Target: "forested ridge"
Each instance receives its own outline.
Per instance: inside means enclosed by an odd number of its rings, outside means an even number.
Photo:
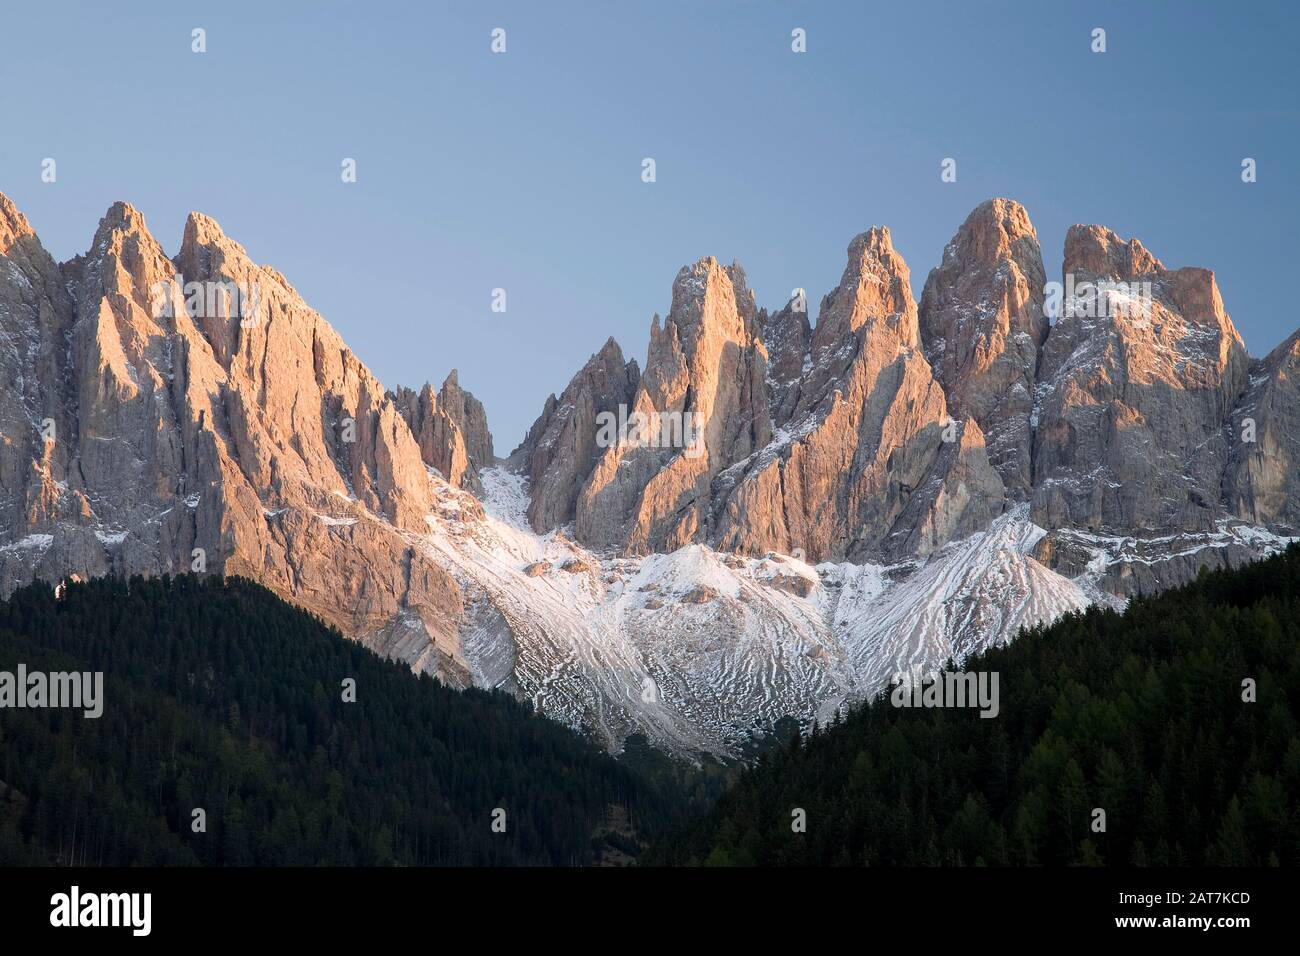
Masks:
[[[0,605],[0,670],[104,671],[103,715],[89,720],[78,709],[0,709],[0,864],[173,865],[589,864],[611,844],[629,852],[685,813],[688,805],[665,773],[649,781],[590,742],[502,692],[456,691],[377,656],[250,581],[186,577],[103,579],[69,586],[61,600],[44,584],[29,585]],[[194,808],[205,810],[206,832],[193,832]],[[343,681],[355,679],[355,702],[344,702]],[[504,810],[505,833],[491,830],[496,809]]]
[[[703,819],[644,854],[642,863],[732,865],[1297,865],[1300,857],[1300,545],[1285,553],[1239,570],[1201,574],[1194,583],[1155,597],[1138,597],[1122,614],[1095,608],[1027,632],[1010,644],[966,661],[962,671],[997,671],[1000,678],[1000,714],[983,720],[975,709],[904,709],[883,695],[837,722],[760,759]],[[794,832],[792,813],[806,813],[806,832]],[[1105,832],[1095,830],[1096,810],[1104,811]]]

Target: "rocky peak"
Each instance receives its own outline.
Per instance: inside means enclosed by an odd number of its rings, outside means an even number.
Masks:
[[[366,367],[276,271],[257,264],[208,217],[191,215],[177,260],[168,259],[136,208],[116,202],[102,218],[89,251],[43,276],[30,257],[0,256],[0,322],[31,321],[34,338],[11,363],[0,355],[0,386],[23,400],[0,405],[4,435],[31,434],[34,440],[0,444],[0,479],[6,499],[23,505],[0,509],[0,583],[6,590],[37,575],[56,580],[70,574],[160,574],[195,569],[250,576],[380,650],[399,644],[430,669],[456,671],[453,620],[460,611],[458,588],[444,571],[410,546],[408,535],[425,532],[431,505],[430,482],[411,432]],[[231,282],[257,288],[263,308],[250,315],[232,311],[226,294]],[[11,267],[22,272],[22,282],[2,281]],[[9,302],[9,289],[20,289],[22,302]],[[5,209],[6,230],[19,220]],[[12,250],[38,243],[21,237]]]
[[[1155,347],[1182,352],[1194,360],[1202,358],[1187,351],[1196,344],[1183,339],[1202,336],[1195,328],[1212,333],[1216,339],[1207,350],[1203,342],[1199,349],[1220,374],[1225,364],[1235,366],[1245,360],[1241,336],[1225,310],[1212,270],[1191,266],[1169,270],[1134,238],[1125,242],[1104,226],[1075,226],[1067,233],[1063,263],[1066,290],[1075,288],[1075,301],[1062,303],[1088,319],[1103,319],[1102,328],[1111,327],[1135,341],[1146,339]],[[1101,292],[1091,287],[1101,282]]]
[[[20,314],[17,306],[20,300],[24,311],[37,320],[44,309],[47,320],[52,309],[64,315],[70,307],[68,294],[56,263],[44,248],[25,215],[5,194],[0,193],[0,258],[7,264],[0,268],[0,307],[8,299],[13,307],[6,314],[11,321]]]
[[[904,347],[916,347],[919,342],[916,305],[911,292],[909,268],[893,246],[889,228],[877,226],[853,238],[848,248],[848,260],[838,287],[823,299],[813,335],[813,349],[821,352],[836,348],[846,334],[854,332],[869,321],[890,333]]]
[[[131,295],[143,314],[152,319],[150,288],[155,282],[169,280],[173,272],[170,261],[150,231],[142,213],[126,202],[119,201],[112,204],[100,220],[89,250],[65,266],[72,276],[90,284],[77,292],[80,301],[102,294]]]
[[[437,470],[450,484],[481,494],[480,470],[496,463],[484,407],[471,393],[460,387],[457,370],[453,369],[437,394],[427,382],[418,392],[402,386],[389,394],[415,438],[424,462]]]
[[[716,539],[722,547],[751,553],[802,550],[810,560],[879,560],[931,549],[947,536],[979,529],[1003,509],[1003,484],[989,466],[979,427],[951,421],[944,395],[919,347],[917,308],[911,294],[908,266],[894,249],[888,230],[877,226],[851,241],[840,286],[825,297],[812,336],[807,372],[801,371],[798,400],[774,441],[756,455],[722,475],[714,487],[727,495],[718,508]],[[952,454],[940,454],[950,443]]]
[[[427,382],[419,391],[400,386],[389,394],[416,441],[423,462],[434,469],[454,487],[464,488],[479,495],[482,490],[476,470],[471,466],[466,448],[464,434],[457,423],[439,405],[438,396]]]
[[[674,280],[672,291],[672,303],[667,322],[675,327],[684,350],[690,356],[701,341],[717,336],[739,341],[747,334],[746,326],[755,313],[754,296],[748,289],[745,273],[737,262],[723,268],[712,255],[682,268]]]
[[[128,202],[119,200],[112,203],[100,221],[97,232],[97,238],[108,232],[119,230],[127,232],[148,232],[142,213]]]
[[[636,360],[626,361],[618,344],[611,336],[597,353],[593,354],[560,395],[548,396],[542,415],[533,423],[524,441],[510,456],[510,466],[528,476],[531,494],[527,517],[536,530],[544,532],[574,520],[578,495],[604,449],[596,443],[602,422],[612,416],[615,421],[632,407],[640,377]]]
[[[1224,513],[1221,480],[1229,450],[1222,425],[1246,384],[1249,361],[1237,331],[1224,308],[1211,271],[1198,268],[1168,269],[1136,240],[1124,241],[1102,226],[1074,226],[1066,234],[1060,317],[1042,350],[1036,396],[1040,421],[1035,437],[1034,518],[1045,527],[1196,529],[1208,528]]]
[[[672,307],[661,325],[657,313],[652,320],[646,366],[640,383],[648,405],[639,406],[644,413],[667,411],[697,415],[716,432],[727,424],[713,415],[723,367],[734,368],[739,353],[751,351],[756,341],[754,296],[747,288],[745,273],[737,263],[724,267],[712,255],[680,269],[672,285]]]
[[[438,396],[438,404],[456,423],[465,436],[466,450],[474,467],[480,469],[491,467],[496,462],[491,434],[488,428],[486,413],[483,405],[472,393],[460,387],[457,369],[452,369],[441,386]]]
[[[12,202],[5,194],[0,193],[0,255],[8,255],[12,247],[21,239],[34,236],[34,234],[26,217]]]
[[[1039,350],[1050,328],[1044,310],[1045,276],[1037,235],[1025,209],[1014,201],[992,198],[971,212],[945,250],[942,262],[928,276],[919,308],[919,326],[925,352],[956,416],[972,416],[986,435],[989,457],[1013,497],[1027,497],[1032,475],[1030,420]]]
[[[971,212],[944,253],[945,262],[950,258],[990,263],[997,262],[1007,258],[1024,258],[1038,247],[1038,238],[1026,209],[1017,201],[1004,198],[992,198],[982,203]]]
[[[1165,271],[1163,264],[1146,249],[1138,239],[1132,238],[1126,242],[1110,229],[1103,226],[1077,224],[1070,227],[1065,237],[1064,252],[1067,271],[1086,274],[1096,277],[1135,278]]]
[[[44,249],[24,214],[4,195],[0,193],[0,339],[7,345],[0,353],[0,477],[0,542],[22,541],[31,530],[44,529],[60,509],[59,483],[67,472],[67,443],[56,439],[75,434],[75,420],[70,413],[73,383],[68,371],[70,334],[73,321],[73,304],[58,266]],[[9,586],[0,572],[0,591]],[[54,440],[48,438],[52,424]],[[69,508],[74,496],[67,495]]]
[[[197,211],[191,211],[187,217],[183,232],[182,244],[179,256],[183,257],[209,246],[231,242],[225,234],[217,221],[206,215]]]
[[[631,412],[647,426],[633,440],[606,448],[584,486],[576,506],[576,529],[580,539],[601,547],[623,547],[634,552],[671,548],[707,538],[710,533],[710,482],[715,474],[752,454],[771,438],[771,424],[766,387],[767,354],[755,326],[756,306],[739,264],[723,267],[712,256],[680,269],[673,283],[672,306],[662,325],[657,315],[652,321],[646,367],[638,382]]]

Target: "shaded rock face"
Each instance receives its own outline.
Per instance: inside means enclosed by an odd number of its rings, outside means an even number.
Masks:
[[[455,656],[460,597],[455,581],[411,546],[410,536],[424,532],[432,495],[419,448],[404,420],[367,368],[277,272],[256,264],[206,216],[190,215],[179,255],[169,261],[134,208],[119,202],[103,218],[88,253],[56,267],[6,199],[0,206],[0,322],[6,337],[25,346],[0,363],[6,393],[0,473],[4,494],[0,581],[6,591],[36,575],[49,579],[78,574],[216,571],[253,577],[348,633],[421,641],[430,667]]]
[[[476,470],[471,467],[464,434],[453,418],[439,405],[437,394],[427,382],[418,392],[404,387],[399,387],[391,393],[391,397],[418,444],[422,460],[453,485],[477,492],[481,491]]]
[[[990,461],[1013,499],[1026,499],[1032,480],[1032,430],[1030,425],[1038,355],[1050,327],[1044,311],[1045,274],[1037,235],[1023,206],[1010,200],[996,199],[983,203],[973,211],[945,249],[942,262],[928,276],[919,308],[920,331],[925,353],[957,416],[972,416],[985,434]]]
[[[625,361],[617,343],[611,337],[574,377],[558,399],[549,395],[542,414],[533,424],[525,439],[510,457],[511,466],[529,476],[531,494],[527,515],[532,526],[541,533],[574,521],[579,492],[604,450],[597,443],[601,422],[632,406],[640,378],[636,361]]]
[[[1300,334],[1299,330],[1251,368],[1248,387],[1230,416],[1225,437],[1230,451],[1223,483],[1229,509],[1247,520],[1264,525],[1279,525],[1293,533],[1300,528]]]
[[[0,193],[0,334],[5,346],[0,352],[0,497],[0,529],[9,532],[5,540],[16,543],[25,537],[27,528],[45,527],[55,521],[61,509],[77,515],[90,509],[85,500],[61,502],[59,483],[67,470],[67,443],[58,442],[58,434],[75,435],[74,395],[69,378],[70,343],[75,308],[58,269],[22,214]]]
[[[454,368],[440,387],[438,395],[439,405],[457,425],[465,437],[466,452],[472,465],[477,469],[487,468],[495,464],[492,436],[488,428],[486,412],[481,402],[468,391],[461,388],[458,381],[458,373]]]
[[[768,350],[768,368],[767,379],[771,417],[774,428],[780,428],[787,424],[799,407],[804,375],[810,370],[808,363],[811,328],[806,301],[792,299],[783,309],[769,316],[765,310],[760,311],[758,321],[761,338]]]
[[[1224,512],[1220,485],[1230,450],[1223,425],[1247,383],[1248,356],[1222,302],[1211,271],[1195,268],[1168,270],[1135,240],[1124,241],[1099,225],[1071,227],[1065,242],[1063,313],[1043,347],[1037,384],[1033,517],[1043,527],[1144,530],[1209,528]],[[1125,286],[1100,292],[1100,281]]]

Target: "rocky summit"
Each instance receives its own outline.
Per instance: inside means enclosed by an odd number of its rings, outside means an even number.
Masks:
[[[812,317],[803,293],[772,312],[758,306],[741,265],[704,258],[677,273],[665,317],[654,316],[643,367],[609,339],[544,407],[521,446],[499,460],[482,404],[450,373],[439,388],[386,388],[276,270],[256,263],[206,215],[190,214],[179,251],[169,258],[130,204],[112,205],[83,256],[55,263],[22,213],[0,194],[0,587],[105,574],[225,573],[252,577],[376,650],[457,686],[500,686],[568,724],[589,726],[615,750],[635,730],[676,754],[729,756],[783,717],[825,718],[904,671],[963,657],[1067,611],[1172,586],[1209,567],[1242,562],[1284,546],[1300,527],[1300,331],[1262,360],[1248,356],[1208,269],[1167,267],[1139,243],[1093,224],[1068,230],[1060,282],[1046,278],[1037,233],[1020,203],[994,198],[970,212],[913,299],[910,271],[882,226],[851,239],[842,276]]]

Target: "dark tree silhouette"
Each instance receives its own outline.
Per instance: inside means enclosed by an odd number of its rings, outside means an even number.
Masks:
[[[248,580],[181,578],[103,580],[71,585],[59,601],[45,584],[23,588],[0,606],[0,670],[104,671],[103,716],[93,720],[71,710],[0,709],[0,864],[176,865],[587,864],[605,847],[605,823],[612,811],[643,839],[661,832],[690,808],[665,773],[650,781],[581,737],[501,692],[455,691],[374,654]],[[620,851],[638,848],[625,832],[610,836]],[[345,677],[356,681],[356,703],[342,701]],[[206,812],[206,832],[192,832],[194,809]],[[505,810],[505,834],[491,830],[495,809]]]

